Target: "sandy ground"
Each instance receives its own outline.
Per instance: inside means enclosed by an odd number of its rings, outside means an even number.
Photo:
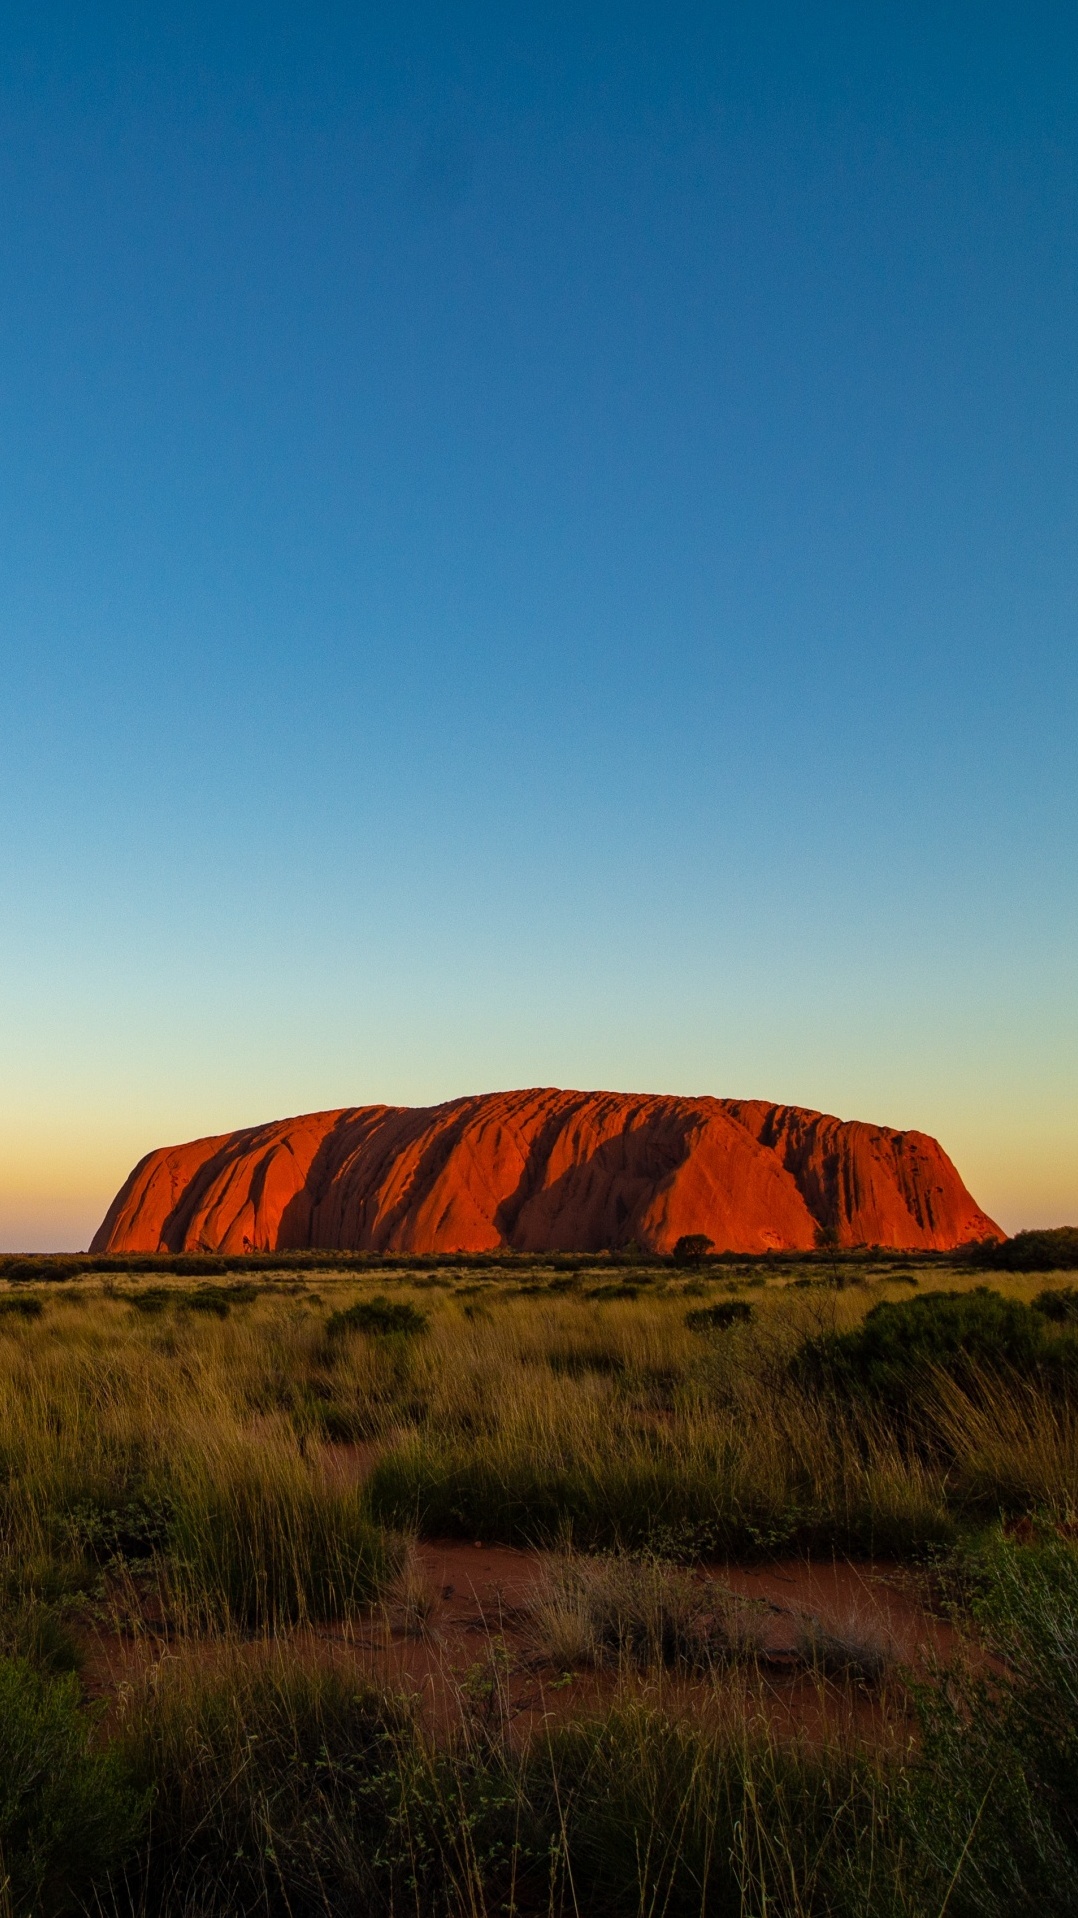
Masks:
[[[521,1736],[630,1694],[695,1714],[746,1712],[780,1732],[817,1738],[848,1733],[904,1747],[913,1733],[904,1673],[922,1673],[960,1650],[954,1628],[933,1612],[926,1583],[896,1563],[786,1560],[763,1565],[698,1568],[692,1576],[738,1595],[760,1624],[761,1654],[758,1663],[723,1665],[702,1676],[585,1669],[560,1670],[540,1656],[528,1609],[542,1575],[542,1554],[501,1546],[438,1539],[415,1546],[404,1594],[352,1622],[298,1629],[288,1637],[296,1656],[340,1662],[375,1682],[413,1693],[434,1725],[452,1726],[473,1715],[503,1722]],[[105,1701],[162,1657],[206,1656],[206,1648],[167,1638],[149,1607],[138,1630],[96,1630],[88,1636],[85,1678],[90,1692]],[[889,1671],[879,1686],[843,1676],[822,1678],[795,1656],[798,1632],[803,1621],[886,1648]]]

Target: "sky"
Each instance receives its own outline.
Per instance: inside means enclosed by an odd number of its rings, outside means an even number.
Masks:
[[[1072,5],[632,5],[131,4],[7,0],[0,17],[0,1248],[84,1248],[133,1161],[153,1146],[308,1110],[537,1084],[770,1098],[939,1135],[979,1202],[1008,1229],[1078,1220],[1078,18]]]

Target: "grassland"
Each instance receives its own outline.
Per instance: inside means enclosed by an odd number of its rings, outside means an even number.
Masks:
[[[835,1256],[679,1268],[638,1261],[284,1263],[228,1272],[189,1258],[183,1268],[9,1267],[0,1310],[0,1912],[443,1913],[1060,1913],[1078,1908],[1078,1566],[1078,1398],[1070,1362],[1078,1347],[1065,1275]],[[455,1711],[431,1715],[417,1689],[326,1650],[403,1600],[415,1536],[537,1547],[547,1555],[533,1626],[552,1673],[585,1665],[595,1674],[585,1707],[520,1726],[506,1647],[487,1643],[457,1683]],[[801,1667],[823,1702],[802,1734],[778,1729],[767,1700],[782,1681],[764,1667],[742,1614],[702,1609],[695,1568],[810,1556],[899,1560],[935,1606],[949,1605],[970,1647],[946,1673],[916,1673],[806,1634]],[[919,1345],[923,1315],[865,1316],[936,1290],[970,1298],[973,1328]],[[837,1687],[870,1701],[866,1711],[828,1712]],[[1055,1314],[1025,1309],[1047,1289],[1059,1298]]]

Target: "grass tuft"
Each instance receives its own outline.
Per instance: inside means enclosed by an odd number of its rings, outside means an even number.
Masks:
[[[759,1648],[760,1608],[737,1598],[714,1580],[703,1581],[680,1567],[621,1553],[592,1558],[561,1554],[548,1560],[528,1614],[538,1659],[562,1669],[574,1665],[627,1665],[644,1670],[665,1667],[698,1670],[735,1657],[754,1656]]]

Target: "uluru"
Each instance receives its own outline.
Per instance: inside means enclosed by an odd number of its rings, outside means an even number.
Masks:
[[[95,1252],[270,1251],[307,1248],[405,1253],[600,1251],[630,1244],[664,1254],[685,1234],[705,1234],[717,1250],[750,1254],[812,1248],[825,1230],[839,1245],[942,1250],[1003,1233],[975,1202],[946,1153],[932,1137],[754,1100],[533,1089],[464,1097],[431,1107],[361,1106],[304,1115],[152,1151],[136,1165],[113,1201],[92,1243]]]

